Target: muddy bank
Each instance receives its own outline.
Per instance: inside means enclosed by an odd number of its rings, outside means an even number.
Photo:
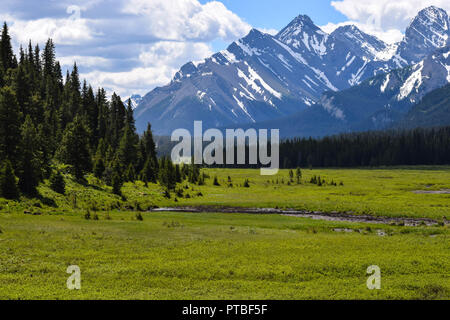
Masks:
[[[333,212],[329,213],[314,211],[303,211],[290,209],[260,208],[248,208],[226,207],[214,207],[202,206],[200,207],[187,207],[165,208],[156,208],[151,210],[151,212],[175,212],[198,213],[233,213],[256,214],[274,214],[304,218],[309,218],[318,220],[337,221],[359,223],[386,224],[390,224],[410,226],[423,226],[421,225],[433,226],[438,225],[438,222],[434,220],[425,218],[414,218],[388,217],[361,215],[356,215],[349,213],[345,213]]]
[[[450,189],[445,189],[436,191],[418,190],[412,192],[414,193],[417,194],[450,194]]]

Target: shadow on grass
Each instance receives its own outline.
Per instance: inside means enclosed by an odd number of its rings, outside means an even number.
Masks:
[[[29,200],[38,200],[43,204],[50,207],[54,208],[58,208],[58,206],[54,200],[45,196],[44,196],[38,192],[37,192],[33,194],[23,194],[24,197]]]

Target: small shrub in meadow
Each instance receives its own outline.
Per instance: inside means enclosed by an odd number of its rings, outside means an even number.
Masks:
[[[72,207],[73,209],[77,209],[77,197],[76,193],[72,193],[71,196]]]
[[[297,184],[300,184],[301,183],[302,173],[301,169],[298,167],[296,170],[296,174]]]
[[[183,192],[184,193],[183,189],[177,189],[176,192],[176,196],[180,198],[184,197],[183,196]]]
[[[197,183],[200,187],[201,186],[205,185],[205,181],[204,176],[200,176]]]
[[[290,182],[294,182],[293,177],[294,179],[294,173],[292,169],[290,170],[289,171],[289,180]]]

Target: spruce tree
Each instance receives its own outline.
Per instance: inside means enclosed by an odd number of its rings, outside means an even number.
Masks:
[[[56,56],[55,51],[55,47],[52,39],[48,39],[48,40],[43,51],[42,57],[43,63],[43,71],[44,77],[48,77],[52,78],[56,75],[54,74],[55,68],[55,62],[56,64],[55,58]]]
[[[128,101],[126,113],[126,124],[128,125],[132,132],[134,132],[136,131],[134,115],[132,106],[131,101],[131,99],[128,100]]]
[[[123,183],[121,175],[118,172],[114,172],[113,174],[112,181],[113,193],[117,195],[122,195],[121,190]]]
[[[150,158],[152,163],[155,166],[151,169],[155,172],[155,176],[158,176],[158,172],[159,168],[157,158],[156,144],[155,144],[152,132],[150,123],[148,123],[147,128],[142,137],[143,145],[144,145],[143,150],[145,150],[145,159]],[[144,151],[141,152],[144,153]]]
[[[141,180],[146,183],[150,182],[152,183],[156,183],[157,181],[157,176],[155,171],[154,170],[155,165],[152,163],[152,159],[149,157],[145,163],[143,168],[141,172]]]
[[[102,158],[98,157],[97,157],[95,161],[94,166],[93,172],[95,177],[101,180],[105,171],[105,165]]]
[[[88,121],[88,126],[91,133],[90,144],[95,148],[97,145],[99,140],[98,133],[98,122],[99,112],[95,97],[94,92],[91,86],[88,86],[87,92],[83,99],[83,107],[85,115]]]
[[[20,158],[17,173],[19,180],[19,187],[23,193],[30,195],[34,195],[38,192],[36,189],[42,177],[42,169],[41,156],[39,150],[39,142],[37,136],[37,131],[29,114],[21,128]]]
[[[126,181],[130,182],[134,182],[136,179],[136,175],[134,167],[131,163],[128,167],[125,174],[126,180]]]
[[[34,51],[34,56],[33,61],[34,59],[34,65],[36,74],[41,74],[42,70],[42,66],[40,56],[40,49],[39,45],[36,45]]]
[[[123,130],[126,124],[126,110],[124,105],[120,97],[114,93],[112,96],[110,105],[111,105],[110,111],[108,131],[109,131],[109,142],[114,148],[118,148],[117,147],[123,134]]]
[[[134,165],[137,160],[137,147],[138,137],[131,129],[127,123],[124,132],[120,142],[117,154],[117,157],[123,171],[130,165]]]
[[[10,200],[19,198],[19,191],[17,185],[16,180],[10,160],[6,160],[3,165],[0,172],[0,196]]]
[[[20,117],[19,108],[14,91],[9,87],[0,88],[0,159],[9,159],[12,163],[16,164],[18,155],[18,143],[20,140]]]
[[[175,179],[176,183],[181,183],[182,181],[182,176],[180,168],[180,166],[181,165],[177,164],[175,166]]]
[[[3,70],[6,72],[9,69],[18,67],[17,66],[17,61],[14,55],[11,43],[11,38],[9,34],[8,25],[7,27],[6,21],[3,26],[0,43],[0,60],[2,63]]]
[[[176,177],[175,170],[174,166],[172,162],[169,157],[165,157],[161,159],[161,161],[159,173],[159,180],[160,184],[166,188],[168,190],[174,190],[176,185]]]
[[[98,111],[98,115],[96,120],[97,122],[96,127],[98,128],[94,132],[98,141],[101,139],[106,139],[109,125],[108,124],[109,112],[108,103],[106,98],[106,94],[104,89],[99,89],[96,96],[96,108]],[[106,141],[103,142],[106,144]]]
[[[76,117],[73,123],[70,123],[65,130],[58,153],[57,158],[61,161],[72,166],[74,176],[78,180],[84,180],[84,174],[91,169],[91,158],[89,148],[89,133],[87,128],[83,121],[80,117]]]

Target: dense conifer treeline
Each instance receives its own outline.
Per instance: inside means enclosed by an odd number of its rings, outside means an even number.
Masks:
[[[450,127],[402,129],[384,131],[373,131],[343,134],[318,139],[310,138],[295,138],[281,141],[279,146],[280,164],[280,169],[289,169],[301,167],[356,167],[379,166],[420,165],[450,165]],[[249,165],[249,150],[248,143],[245,147],[245,165],[214,165],[210,167],[227,168],[260,168],[261,164]],[[235,145],[234,154],[236,163],[240,148]],[[169,149],[170,144],[166,143],[165,149]],[[224,149],[224,160],[228,150]]]
[[[292,139],[283,141],[280,146],[281,165],[285,168],[302,167],[348,167],[371,166],[418,165],[441,165],[450,164],[450,127],[443,127],[439,128],[384,131],[343,134],[319,139]]]
[[[26,49],[20,48],[18,59],[13,51],[7,26],[5,22],[0,41],[0,196],[17,199],[19,192],[31,196],[36,195],[36,188],[41,181],[52,176],[51,183],[60,193],[64,190],[55,168],[57,163],[69,165],[70,171],[77,180],[83,182],[86,173],[93,172],[96,177],[111,185],[116,193],[120,193],[120,186],[126,181],[142,180],[146,182],[161,182],[168,190],[173,189],[175,177],[172,173],[176,168],[168,158],[158,162],[150,124],[141,138],[137,134],[130,100],[126,108],[119,95],[113,94],[109,102],[104,89],[95,90],[85,82],[81,83],[77,65],[63,77],[60,64],[55,58],[55,46],[50,38],[43,49],[29,43]]]

